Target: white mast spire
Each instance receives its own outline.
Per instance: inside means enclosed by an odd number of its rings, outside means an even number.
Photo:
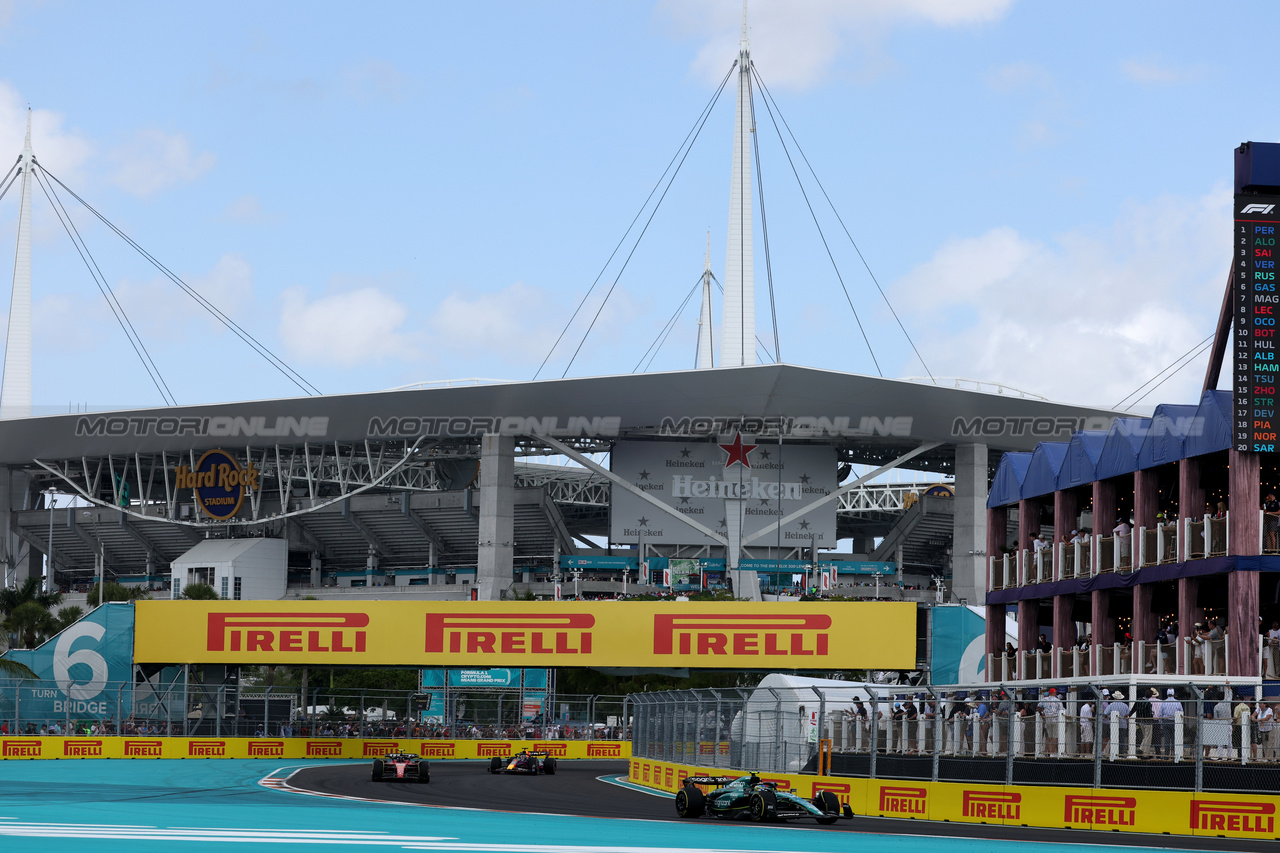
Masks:
[[[738,63],[739,68],[734,133],[730,207],[725,270],[721,366],[728,367],[755,364],[755,313],[752,228],[751,157],[754,127],[752,122],[750,64],[747,18],[747,4],[744,0]]]
[[[706,252],[704,258],[704,270],[702,278],[702,303],[698,326],[697,365],[698,369],[714,367],[713,343],[712,334],[712,277],[710,253],[710,232],[708,229]]]
[[[31,309],[31,203],[34,162],[31,140],[31,111],[29,107],[27,119],[25,142],[19,165],[21,176],[19,221],[2,386],[0,390],[0,419],[30,417],[32,401]]]

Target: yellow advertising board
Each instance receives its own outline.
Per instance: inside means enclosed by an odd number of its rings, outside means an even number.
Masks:
[[[560,759],[628,759],[631,753],[631,743],[621,741],[541,740],[482,741],[455,739],[384,738],[372,739],[336,738],[131,737],[125,736],[85,737],[30,736],[26,737],[0,737],[0,760],[68,759],[214,759],[218,758],[311,759],[371,759],[393,752],[413,752],[429,759],[483,759],[508,756],[523,749],[545,752]]]
[[[134,657],[137,663],[191,663],[424,666],[641,666],[761,669],[909,669],[915,666],[916,607],[908,602],[563,602],[295,601],[144,601],[136,604]]]
[[[1164,791],[908,781],[831,776],[761,773],[761,778],[809,799],[819,790],[832,790],[855,814],[928,820],[1096,830],[1263,840],[1278,840],[1276,817],[1280,795],[1241,795]],[[687,777],[699,775],[742,775],[735,771],[664,762],[632,756],[629,765],[629,781],[668,792],[676,792]]]

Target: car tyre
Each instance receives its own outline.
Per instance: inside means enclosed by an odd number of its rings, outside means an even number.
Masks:
[[[384,770],[384,763],[380,760],[375,760],[373,764],[371,777],[373,781],[382,781]]]
[[[752,820],[756,822],[763,822],[772,820],[776,814],[776,797],[772,791],[766,790],[758,790],[752,793],[748,805],[748,811]]]
[[[833,792],[825,790],[817,793],[814,798],[813,803],[827,816],[816,819],[819,824],[827,825],[835,823],[839,819],[840,813],[840,803]]]
[[[705,797],[699,789],[691,785],[686,785],[676,794],[675,805],[678,816],[684,818],[696,818],[702,816],[705,811]]]
[[[497,773],[501,772],[503,765],[503,759],[499,757],[493,757],[490,762],[489,769],[489,773]]]
[[[548,775],[554,775],[557,771],[557,760],[553,757],[549,757],[545,759],[543,766],[544,773]]]

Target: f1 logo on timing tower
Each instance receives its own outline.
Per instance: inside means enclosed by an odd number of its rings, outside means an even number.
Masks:
[[[1242,207],[1241,214],[1255,213],[1264,214],[1270,214],[1275,207],[1275,204],[1268,204],[1252,203]]]

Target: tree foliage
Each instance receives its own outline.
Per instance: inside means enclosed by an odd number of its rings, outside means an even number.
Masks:
[[[28,577],[21,586],[0,590],[0,615],[7,617],[19,606],[28,602],[35,602],[47,611],[61,602],[62,596],[60,592],[45,592],[41,590],[42,579],[38,577]]]
[[[109,581],[102,585],[103,602],[122,601],[131,601],[149,598],[151,592],[144,587],[128,586]],[[99,584],[95,583],[87,595],[87,603],[91,608],[99,606]]]
[[[182,598],[190,600],[220,600],[220,596],[212,585],[201,583],[195,583],[187,586],[182,592]]]
[[[38,601],[27,601],[15,606],[3,623],[5,630],[11,635],[16,637],[21,647],[28,649],[34,648],[58,630],[58,622]]]

